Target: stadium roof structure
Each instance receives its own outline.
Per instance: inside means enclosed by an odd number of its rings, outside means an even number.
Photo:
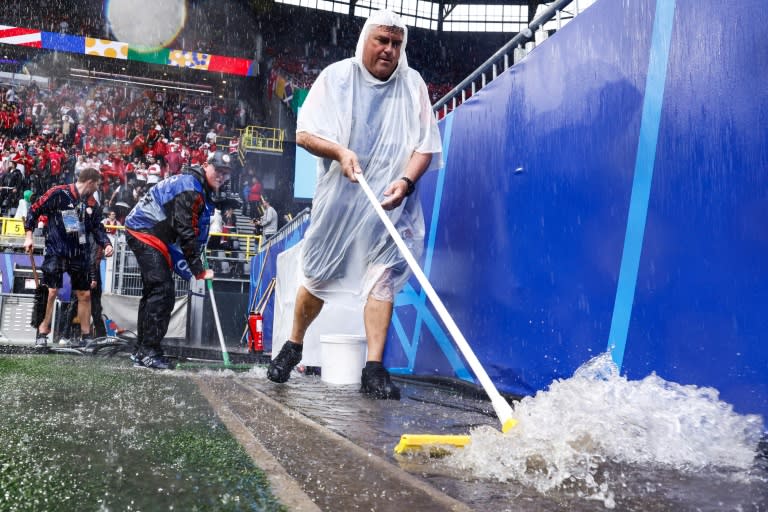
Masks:
[[[254,20],[262,19],[271,24],[277,5],[297,9],[312,18],[312,12],[325,14],[324,19],[331,24],[335,14],[338,29],[340,21],[362,21],[377,9],[388,8],[400,14],[409,26],[440,34],[448,34],[491,33],[504,37],[521,32],[547,3],[542,0],[464,0],[457,2],[422,0],[233,0],[223,21],[247,20],[246,25],[252,28]],[[217,72],[209,65],[204,73],[191,67],[162,65],[158,56],[162,51],[152,52],[136,63],[129,44],[127,60],[76,54],[82,50],[73,50],[74,39],[81,47],[81,36],[43,32],[38,37],[42,42],[37,48],[0,43],[0,71],[60,77],[103,80],[118,84],[140,77],[143,86],[194,89],[198,92],[215,97],[231,97],[250,80],[242,80],[261,74],[265,70],[240,70],[234,76],[226,71]],[[580,5],[591,4],[595,0],[573,0],[572,6],[578,11]],[[246,62],[251,60],[241,57],[221,57],[228,62]],[[291,10],[279,12],[279,16],[291,16]],[[102,43],[123,44],[116,41],[98,40]],[[62,0],[62,4],[54,4],[62,8],[70,0]],[[52,46],[44,44],[48,39],[56,43]],[[564,12],[564,19],[568,20],[569,12]],[[40,29],[21,29],[28,32]],[[219,56],[211,55],[211,62]]]
[[[275,0],[276,3],[291,5],[367,18],[372,11],[387,8],[401,15],[407,25],[439,32],[486,32],[517,33],[524,29],[534,18],[539,6],[549,3],[541,0],[463,0],[459,2],[423,0]]]

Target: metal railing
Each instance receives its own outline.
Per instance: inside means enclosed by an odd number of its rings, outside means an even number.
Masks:
[[[229,145],[232,140],[236,137],[238,138],[237,153],[238,159],[241,165],[245,165],[245,153],[242,144],[239,142],[242,140],[244,129],[236,129],[238,135],[227,136],[229,135],[217,135],[216,142],[219,149],[225,152],[229,152]]]
[[[227,233],[210,233],[209,240],[209,245],[206,249],[206,257],[216,274],[216,278],[226,278],[231,277],[236,279],[248,276],[248,266],[251,259],[260,249],[262,239],[261,235],[254,235]],[[131,295],[141,295],[141,275],[136,259],[122,236],[123,226],[115,226],[120,235],[110,237],[114,247],[113,266],[108,273],[111,283],[109,290],[116,294]],[[185,295],[189,289],[189,283],[174,274],[177,296]]]
[[[311,212],[310,208],[305,208],[297,214],[279,230],[277,231],[275,235],[264,241],[261,245],[259,252],[265,250],[269,247],[283,240],[302,225],[310,216]]]
[[[556,29],[560,29],[562,25],[562,13],[565,7],[571,4],[574,0],[557,0],[550,5],[540,16],[535,19],[522,31],[502,47],[466,78],[433,105],[433,110],[438,118],[442,118],[481,89],[514,64],[514,50],[522,51],[522,46],[527,42],[532,40],[535,36],[536,31],[542,29],[546,23],[555,18],[557,22]],[[575,12],[569,13],[572,18],[579,14],[578,0],[575,0]]]
[[[230,251],[243,259],[249,259],[259,252],[262,239],[262,235],[255,235],[231,233],[219,233],[211,232],[209,235],[209,250],[225,250]],[[220,242],[218,244],[211,244],[212,240]]]
[[[107,278],[111,279],[109,285],[104,288],[117,295],[136,296],[141,296],[143,287],[140,269],[137,260],[127,244],[124,237],[118,236],[113,241],[113,264],[112,271],[107,273]],[[189,282],[182,279],[175,274],[173,274],[175,284],[176,298],[187,294],[190,288]]]
[[[240,144],[240,150],[245,153],[250,152],[257,152],[280,155],[283,153],[283,144],[285,137],[285,130],[278,128],[255,126],[248,126],[242,133]]]
[[[224,279],[231,278],[235,279],[248,278],[250,261],[259,252],[263,238],[259,235],[252,235],[229,233],[210,233],[208,245],[206,249],[206,256],[215,273],[215,279]]]

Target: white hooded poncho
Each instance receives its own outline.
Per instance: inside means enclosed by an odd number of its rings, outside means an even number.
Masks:
[[[399,17],[390,11],[378,11],[367,20],[360,35],[355,56],[333,64],[323,70],[312,87],[299,113],[296,129],[339,144],[356,153],[364,174],[374,193],[382,200],[389,184],[401,177],[413,152],[433,154],[429,169],[442,168],[440,135],[432,111],[426,86],[419,73],[409,68],[406,56],[407,28]],[[407,264],[368,201],[361,187],[344,176],[337,161],[319,158],[318,177],[310,227],[306,232],[303,250],[304,285],[313,294],[324,300],[332,300],[340,294],[353,294],[364,302],[374,286],[384,277],[394,293],[400,290],[409,277]],[[388,80],[382,82],[368,72],[362,62],[364,44],[373,26],[398,26],[405,32],[398,66]],[[387,214],[417,259],[423,250],[424,220],[418,194],[414,193]]]

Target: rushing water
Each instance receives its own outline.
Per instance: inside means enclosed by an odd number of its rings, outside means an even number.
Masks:
[[[616,497],[628,491],[627,474],[643,468],[644,472],[671,472],[682,478],[707,475],[735,483],[766,482],[765,475],[755,468],[756,452],[764,427],[760,416],[735,414],[730,405],[720,400],[716,389],[682,385],[666,381],[654,374],[638,381],[630,381],[620,376],[609,355],[605,354],[590,361],[577,370],[572,378],[555,381],[549,388],[516,404],[514,414],[519,424],[506,435],[486,426],[474,429],[471,434],[472,444],[444,460],[447,465],[469,472],[477,478],[519,482],[542,493],[563,492],[602,502],[608,508],[616,507]]]

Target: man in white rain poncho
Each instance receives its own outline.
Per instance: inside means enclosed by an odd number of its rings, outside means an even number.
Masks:
[[[368,347],[368,362],[363,370],[361,391],[375,398],[399,399],[399,390],[392,384],[388,373],[381,363],[395,295],[405,283],[409,275],[406,263],[357,182],[356,173],[363,173],[401,235],[418,258],[423,246],[424,220],[414,185],[426,170],[441,167],[441,142],[424,81],[416,71],[409,68],[406,56],[407,28],[398,16],[388,11],[378,11],[366,21],[358,42],[355,57],[332,64],[321,73],[312,87],[300,112],[297,124],[297,143],[318,157],[318,182],[314,199],[311,224],[305,236],[303,252],[304,281],[297,294],[291,336],[267,370],[269,379],[276,382],[286,382],[293,367],[301,360],[304,334],[327,300],[354,295],[364,302],[364,322]]]

